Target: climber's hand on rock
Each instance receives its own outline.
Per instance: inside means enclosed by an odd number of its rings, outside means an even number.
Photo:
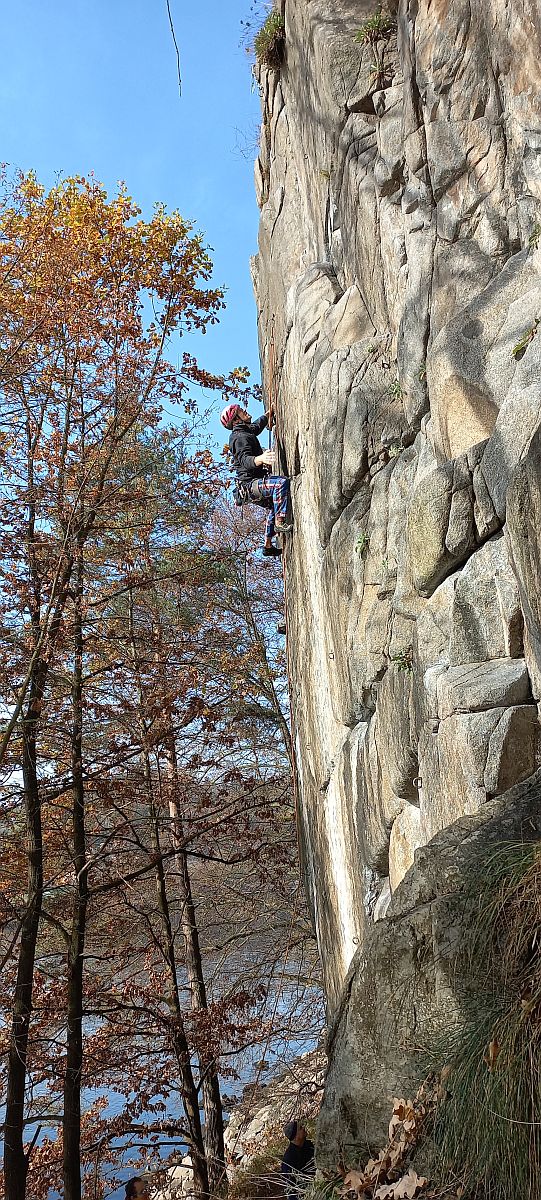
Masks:
[[[258,466],[272,466],[274,462],[274,456],[272,450],[265,450],[261,455],[254,459],[255,465]]]

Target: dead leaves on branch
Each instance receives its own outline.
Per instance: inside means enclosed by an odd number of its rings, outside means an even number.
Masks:
[[[375,1195],[379,1200],[407,1200],[416,1196],[421,1192],[428,1182],[426,1178],[418,1176],[414,1169],[410,1168],[407,1173],[397,1182],[389,1185],[380,1187],[376,1190]]]

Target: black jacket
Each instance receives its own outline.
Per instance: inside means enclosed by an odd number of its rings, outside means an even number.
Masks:
[[[306,1139],[302,1146],[298,1146],[291,1142],[284,1155],[281,1164],[281,1173],[289,1177],[287,1181],[288,1191],[293,1195],[302,1191],[308,1184],[309,1178],[315,1174],[314,1145],[310,1140]]]
[[[265,413],[260,419],[248,425],[240,423],[234,427],[230,434],[229,441],[229,447],[232,460],[239,482],[247,484],[254,479],[263,478],[268,471],[262,466],[255,466],[254,458],[262,454],[263,450],[257,437],[268,424],[268,417]]]

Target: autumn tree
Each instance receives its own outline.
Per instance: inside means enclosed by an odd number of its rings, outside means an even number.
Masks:
[[[246,591],[248,550],[232,541],[222,512],[200,505],[197,513],[178,497],[178,463],[173,472],[162,442],[161,466],[153,458],[144,513],[117,530],[115,550],[109,537],[107,559],[130,564],[121,587],[96,594],[89,603],[99,610],[99,639],[94,629],[91,675],[105,680],[115,699],[107,714],[102,702],[100,718],[136,768],[140,761],[139,794],[136,798],[113,777],[117,808],[124,814],[123,842],[130,830],[131,856],[139,855],[135,873],[143,890],[136,896],[133,875],[118,845],[117,875],[128,874],[129,888],[121,891],[120,904],[132,913],[135,944],[122,955],[130,979],[137,973],[141,947],[150,935],[158,956],[152,971],[161,970],[160,992],[168,998],[163,1014],[140,981],[137,995],[145,994],[156,1022],[150,1039],[155,1048],[171,1019],[178,1074],[183,1078],[183,1096],[192,1098],[187,1140],[194,1159],[205,1159],[211,1191],[224,1175],[223,1123],[217,1061],[228,1048],[238,1052],[247,1033],[254,1038],[254,1027],[243,1017],[247,1003],[261,995],[261,982],[221,988],[209,1003],[200,937],[208,944],[206,917],[196,916],[190,859],[248,872],[263,871],[258,890],[271,874],[276,888],[280,838],[278,826],[283,828],[287,779],[285,755],[269,755],[266,729],[255,748],[253,733],[255,700],[262,700],[272,674],[266,658],[264,630],[259,628]],[[129,993],[116,1000],[123,1015],[121,1039],[115,1022],[115,1042],[124,1045],[141,1032]],[[146,894],[145,861],[154,864],[158,904]],[[273,794],[281,796],[279,821],[265,781],[273,769]],[[197,1121],[195,1102],[200,1095],[205,1115],[204,1139]],[[198,1083],[185,1061],[188,1043],[198,1066]],[[185,974],[190,1009],[185,1013],[179,980]],[[173,1075],[161,1065],[158,1075],[172,1084]],[[287,725],[278,707],[273,721]],[[104,1012],[111,1021],[111,992]],[[232,948],[240,949],[241,939],[230,937]],[[236,766],[224,769],[224,755]],[[259,792],[254,787],[254,773],[259,773]],[[267,696],[277,700],[273,682]],[[89,700],[97,687],[89,683]],[[291,844],[286,851],[291,870]]]
[[[0,263],[4,303],[0,321],[0,436],[5,465],[4,524],[0,542],[1,690],[5,724],[0,749],[4,773],[0,1007],[12,1020],[0,1033],[6,1037],[5,1187],[8,1200],[40,1196],[62,1175],[65,1200],[80,1200],[84,1171],[94,1200],[101,1194],[105,1159],[114,1170],[114,1144],[129,1136],[155,1146],[172,1131],[191,1149],[196,1193],[209,1194],[223,1175],[223,1121],[219,1074],[234,1074],[233,1058],[253,1043],[266,1046],[273,1035],[267,999],[273,986],[272,1016],[288,1039],[284,1000],[289,952],[305,967],[305,947],[313,944],[300,895],[289,774],[291,755],[282,640],[276,628],[283,604],[278,569],[255,570],[253,524],[241,522],[223,500],[223,473],[193,435],[193,383],[237,395],[245,383],[242,371],[222,379],[206,374],[188,353],[176,368],[168,356],[169,339],[215,320],[223,297],[208,286],[210,263],[202,245],[182,219],[158,209],[147,223],[123,191],[111,201],[94,181],[69,180],[47,193],[30,176],[5,189],[0,212]],[[62,1136],[33,1145],[32,1129],[60,1122]],[[112,1087],[124,1099],[114,1120],[105,1114],[103,1092]],[[173,1120],[164,1110],[168,1097],[179,1098],[183,1112]],[[99,1094],[85,1112],[81,1097],[85,1085]],[[179,418],[168,426],[163,411],[174,407]]]
[[[201,241],[177,212],[168,216],[161,207],[147,223],[124,190],[111,200],[94,180],[70,179],[46,192],[31,175],[4,185],[0,205],[0,336],[1,436],[4,466],[3,527],[0,545],[5,674],[3,699],[6,722],[0,742],[0,758],[9,778],[21,771],[25,813],[28,873],[26,902],[17,933],[18,957],[8,1067],[5,1133],[5,1183],[7,1200],[23,1200],[28,1162],[23,1143],[25,1079],[36,947],[44,890],[42,804],[38,741],[46,718],[48,684],[65,631],[66,611],[71,607],[74,617],[72,778],[74,866],[77,882],[69,963],[71,1000],[79,1009],[87,889],[83,819],[84,799],[80,770],[81,708],[80,615],[85,562],[113,514],[126,510],[141,500],[130,486],[130,448],[142,428],[157,428],[165,405],[191,408],[190,382],[227,387],[226,382],[207,376],[187,354],[179,370],[166,359],[165,350],[172,333],[204,328],[215,319],[223,301],[221,291],[206,286],[212,267]],[[66,1197],[79,1196],[76,1121],[66,1129]],[[80,1074],[80,1023],[68,1020],[68,1081]]]

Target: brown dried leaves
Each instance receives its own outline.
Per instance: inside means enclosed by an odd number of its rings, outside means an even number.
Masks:
[[[389,1142],[376,1158],[370,1159],[363,1170],[350,1170],[345,1175],[340,1195],[345,1196],[355,1196],[372,1200],[412,1200],[421,1193],[428,1183],[428,1179],[420,1176],[411,1166],[406,1170],[406,1162],[419,1138],[420,1132],[428,1117],[434,1110],[441,1084],[429,1091],[423,1084],[413,1101],[394,1097],[393,1112],[389,1126]]]

